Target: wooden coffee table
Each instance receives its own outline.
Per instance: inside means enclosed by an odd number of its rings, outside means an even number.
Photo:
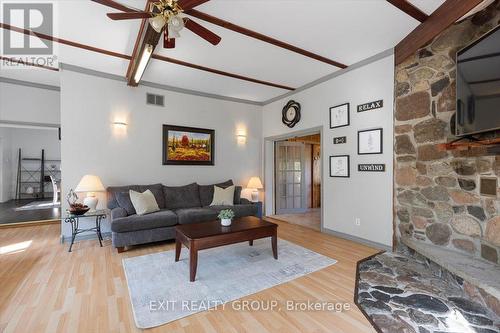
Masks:
[[[255,217],[241,217],[233,220],[231,226],[227,227],[222,226],[219,220],[200,223],[181,225],[176,225],[176,247],[175,262],[179,261],[182,244],[189,248],[190,254],[190,282],[195,281],[197,267],[198,255],[199,250],[207,249],[241,242],[248,241],[251,247],[253,244],[253,240],[262,238],[271,237],[271,241],[274,258],[278,260],[277,241],[277,225]]]

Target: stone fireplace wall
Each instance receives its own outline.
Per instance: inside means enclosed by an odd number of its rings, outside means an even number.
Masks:
[[[500,177],[500,155],[486,149],[476,149],[469,151],[445,151],[437,149],[437,144],[448,142],[454,139],[450,129],[450,119],[454,115],[456,103],[455,98],[456,52],[491,29],[500,24],[500,2],[497,1],[486,9],[463,22],[453,25],[438,36],[428,45],[396,67],[395,91],[395,205],[396,213],[395,220],[398,237],[404,236],[474,255],[496,263],[500,263],[500,199],[479,195],[479,181],[481,176]],[[486,134],[482,137],[500,136],[500,132]],[[500,194],[499,187],[496,194]]]

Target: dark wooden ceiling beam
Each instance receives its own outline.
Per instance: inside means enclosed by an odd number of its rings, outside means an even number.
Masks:
[[[196,69],[216,74],[238,79],[246,81],[260,84],[291,91],[296,89],[287,86],[273,83],[266,81],[255,79],[248,77],[219,70],[211,68],[198,65],[183,61],[163,56],[157,54],[153,54],[152,58],[154,59],[163,61],[179,65]]]
[[[82,49],[110,56],[123,59],[130,60],[133,58],[128,55],[115,52],[95,47],[63,39],[44,34],[38,33],[33,31],[12,26],[4,23],[0,23],[0,28],[38,37],[39,38]],[[233,78],[255,83],[279,88],[287,90],[296,90],[293,88],[282,85],[256,79],[211,68],[186,62],[176,59],[153,54],[152,57],[154,59],[204,71],[219,75]]]
[[[435,38],[439,34],[482,2],[482,0],[448,0],[432,13],[426,21],[418,26],[395,47],[395,62],[397,66],[410,56],[414,54],[420,48],[424,46]]]
[[[138,70],[140,63],[141,58],[143,53],[150,44],[153,48],[153,52],[157,46],[161,37],[161,33],[156,32],[151,25],[147,24],[144,35],[141,39],[135,55],[133,55],[129,65],[130,69],[128,73],[127,79],[128,85],[133,86],[138,86],[139,82],[135,82],[135,75]]]
[[[125,77],[127,78],[127,81],[129,81],[131,77],[131,73],[130,73],[133,68],[134,61],[135,62],[136,62],[139,55],[139,50],[146,28],[147,20],[148,19],[143,19],[141,22],[140,28],[138,32],[131,57],[131,59],[129,63]],[[145,7],[145,11],[149,10],[151,0],[147,0]],[[149,23],[147,26],[150,26]]]
[[[388,2],[399,9],[415,19],[421,22],[425,22],[428,18],[429,16],[411,3],[406,0],[387,0],[387,3]]]
[[[327,58],[292,45],[262,34],[221,19],[199,11],[194,9],[192,9],[185,12],[186,14],[227,29],[262,41],[288,50],[302,55],[343,69],[347,67],[347,65],[341,63]]]

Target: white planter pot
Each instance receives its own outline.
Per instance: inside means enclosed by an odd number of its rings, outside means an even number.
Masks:
[[[221,219],[221,225],[224,226],[230,226],[232,221],[231,219]]]

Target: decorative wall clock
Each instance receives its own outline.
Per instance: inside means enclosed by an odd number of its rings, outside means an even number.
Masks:
[[[287,127],[292,128],[299,122],[301,118],[301,114],[300,113],[301,107],[299,103],[292,100],[290,100],[284,107],[282,111],[282,121]]]

